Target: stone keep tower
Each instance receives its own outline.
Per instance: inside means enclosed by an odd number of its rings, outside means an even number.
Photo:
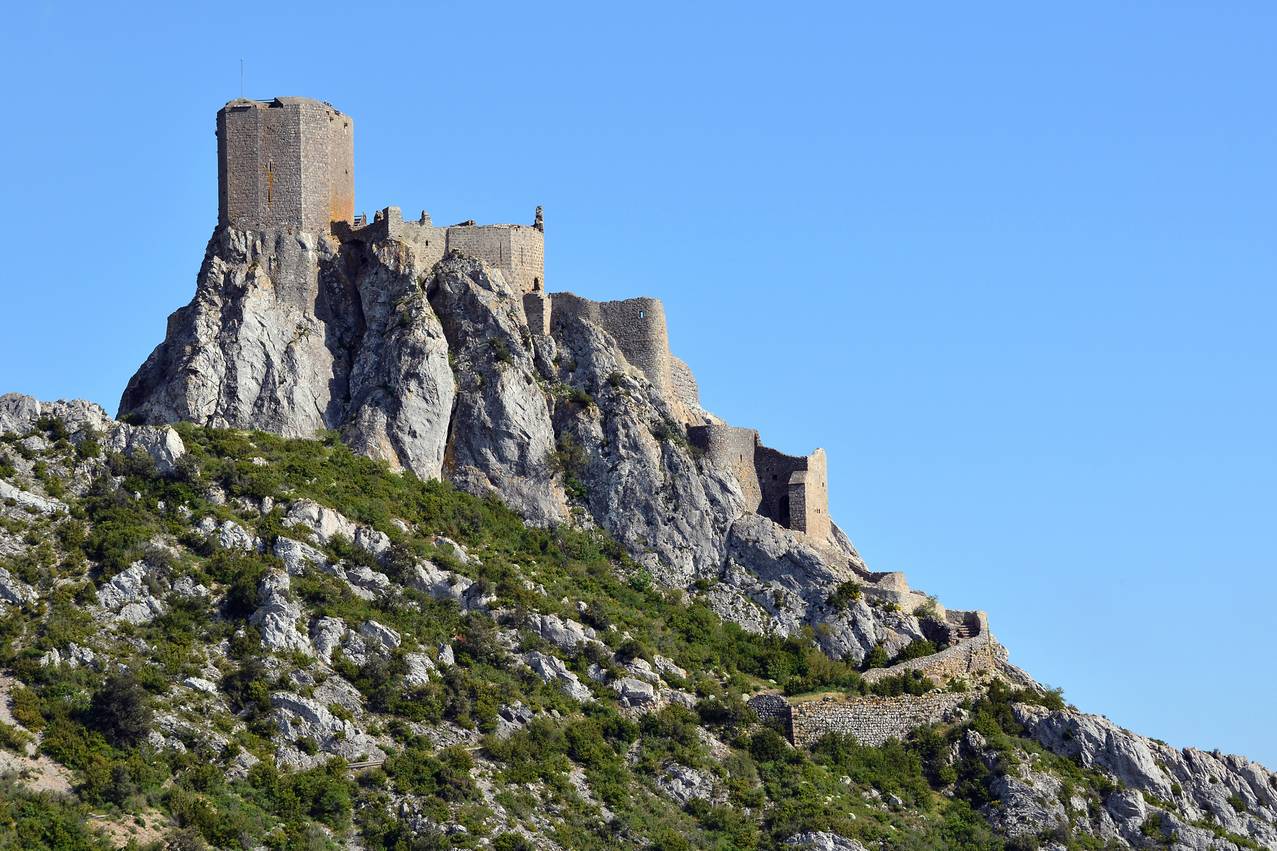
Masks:
[[[217,114],[219,185],[219,224],[253,230],[288,228],[327,234],[333,222],[354,219],[353,120],[326,103],[307,98],[281,97],[268,102],[245,99],[230,100]]]

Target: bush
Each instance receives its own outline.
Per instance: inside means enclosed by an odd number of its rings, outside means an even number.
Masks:
[[[121,746],[132,746],[144,739],[149,731],[152,718],[152,713],[149,707],[149,697],[132,672],[127,670],[112,673],[98,691],[93,695],[88,714],[92,725],[114,744]]]
[[[840,584],[828,598],[828,605],[838,611],[844,611],[861,598],[863,594],[860,583],[853,580],[849,580]]]
[[[907,645],[893,658],[888,666],[915,659],[933,655],[938,651],[935,645],[927,639],[915,639]]]
[[[33,739],[29,734],[17,727],[0,721],[0,746],[12,751],[25,754],[26,746]]]
[[[865,657],[862,663],[862,669],[866,670],[885,667],[889,664],[890,660],[884,645],[879,641]]]

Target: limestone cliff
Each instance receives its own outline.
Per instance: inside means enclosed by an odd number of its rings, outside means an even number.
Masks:
[[[576,296],[568,298],[579,309],[558,311],[549,329],[529,327],[521,293],[500,270],[454,250],[441,259],[420,240],[386,232],[371,240],[338,240],[285,231],[256,232],[220,227],[210,242],[191,303],[170,316],[166,337],[128,384],[119,406],[122,420],[149,423],[192,422],[302,436],[335,429],[353,449],[426,479],[444,477],[475,494],[494,493],[535,525],[596,525],[611,533],[660,584],[678,588],[710,582],[715,609],[752,630],[792,635],[806,625],[817,626],[826,651],[858,662],[878,643],[893,652],[924,635],[911,604],[903,614],[862,604],[834,611],[824,603],[843,582],[876,583],[841,530],[821,541],[785,528],[751,511],[736,476],[690,445],[684,425],[691,405],[668,381],[654,382]],[[903,589],[892,600],[901,604],[926,600]],[[695,385],[689,371],[679,386]]]

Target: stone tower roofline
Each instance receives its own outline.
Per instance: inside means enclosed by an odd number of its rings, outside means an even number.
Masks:
[[[222,109],[239,108],[278,108],[291,105],[309,105],[324,108],[344,117],[349,117],[328,102],[301,96],[281,96],[266,100],[261,100],[246,98],[236,98],[229,101],[224,105]]]

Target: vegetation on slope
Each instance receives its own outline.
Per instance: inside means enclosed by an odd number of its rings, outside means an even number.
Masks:
[[[866,843],[906,849],[1036,847],[1036,837],[1006,842],[976,810],[994,800],[989,787],[1000,768],[953,755],[968,730],[980,732],[1008,765],[1031,754],[1097,803],[1105,781],[1025,741],[1008,708],[1011,700],[1058,701],[1059,697],[994,690],[972,698],[967,721],[873,749],[833,735],[807,752],[792,748],[778,731],[758,722],[742,698],[764,686],[794,693],[823,689],[867,691],[855,668],[822,655],[807,635],[784,639],[748,634],[690,596],[658,589],[615,543],[592,531],[529,528],[499,502],[467,495],[442,482],[423,482],[352,454],[331,434],[319,440],[287,440],[263,434],[178,427],[189,451],[176,474],[165,478],[145,458],[99,457],[100,447],[71,444],[56,422],[45,422],[41,449],[7,435],[0,447],[0,467],[8,477],[33,464],[27,486],[67,500],[70,516],[4,521],[26,546],[0,565],[41,592],[36,602],[10,607],[0,622],[0,663],[20,684],[11,689],[13,719],[40,738],[39,750],[73,771],[72,797],[34,794],[11,782],[0,788],[0,847],[92,848],[105,844],[91,829],[90,812],[120,821],[158,811],[166,821],[169,848],[336,848],[348,834],[375,848],[528,847],[536,835],[568,848],[768,848],[801,831],[828,830]],[[558,654],[595,694],[584,706],[514,662],[497,623],[485,611],[467,612],[396,583],[392,594],[369,601],[323,572],[293,578],[292,591],[310,615],[383,623],[403,636],[395,652],[359,664],[338,656],[330,673],[304,654],[267,654],[248,619],[258,604],[258,582],[280,563],[272,555],[219,548],[194,523],[204,517],[235,521],[270,544],[283,528],[283,504],[309,498],[389,535],[393,548],[380,562],[340,538],[327,545],[330,558],[376,567],[398,581],[422,557],[481,583],[516,632],[517,650]],[[298,772],[276,768],[277,728],[269,698],[276,691],[306,693],[326,676],[342,676],[363,694],[362,726],[393,743],[383,766],[353,772],[340,758]],[[164,614],[142,625],[106,624],[92,609],[101,584],[140,559],[205,585],[208,598],[167,595]],[[689,672],[677,685],[695,698],[642,716],[621,708],[615,692],[589,678],[591,665],[618,672],[623,661],[660,655]],[[522,626],[533,612],[580,619],[609,644],[559,651]],[[673,763],[712,777],[717,794],[679,806],[654,781]],[[452,646],[456,659],[421,687],[405,686],[406,653]],[[219,669],[219,699],[197,701],[179,682],[206,674],[210,661]],[[101,665],[49,665],[47,654],[73,644],[94,648]],[[513,705],[530,709],[532,721],[502,735],[500,711]],[[919,690],[917,677],[873,686],[885,694]],[[1066,833],[1053,838],[1075,847],[1096,847],[1088,837]],[[476,558],[464,560],[435,537],[453,538]],[[441,744],[439,729],[459,731],[463,745]],[[21,750],[21,730],[13,727],[5,746]]]

